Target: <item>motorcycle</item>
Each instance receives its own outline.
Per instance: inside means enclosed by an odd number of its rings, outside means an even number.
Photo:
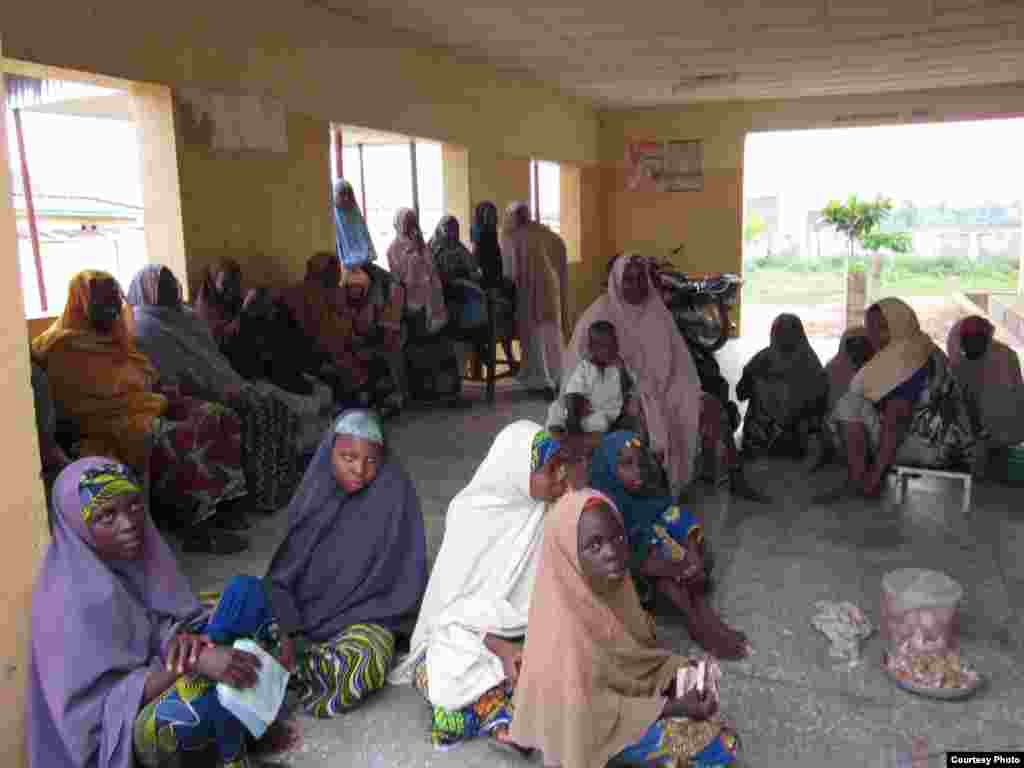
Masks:
[[[699,279],[692,279],[669,262],[650,259],[649,264],[650,278],[653,286],[659,291],[689,349],[700,378],[703,390],[716,397],[727,409],[733,430],[739,426],[739,413],[736,404],[730,401],[729,384],[722,376],[715,355],[728,341],[735,327],[729,316],[729,309],[738,303],[742,280],[737,274],[725,273]],[[672,251],[672,257],[680,255],[686,246],[681,246]]]
[[[659,261],[651,259],[649,265],[652,283],[659,290],[666,305],[672,314],[680,331],[691,346],[713,354],[726,344],[736,325],[729,319],[729,309],[737,304],[742,280],[737,274],[723,273],[703,278],[692,279],[668,261]],[[673,257],[681,254],[685,246],[681,246],[672,251]]]

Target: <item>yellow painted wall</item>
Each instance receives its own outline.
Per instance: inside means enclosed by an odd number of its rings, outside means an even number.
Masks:
[[[442,163],[444,202],[447,213],[455,216],[459,222],[461,239],[466,243],[470,243],[473,205],[470,193],[469,164],[469,153],[465,148],[446,144],[442,146]]]
[[[515,202],[528,200],[530,191],[529,158],[504,157],[482,150],[471,150],[469,152],[469,192],[473,206],[483,201],[491,201],[497,206],[499,213],[499,227],[503,220],[505,211],[509,205]]]
[[[3,536],[0,540],[0,561],[3,565],[0,581],[0,703],[0,750],[5,764],[15,768],[25,764],[23,734],[24,690],[29,652],[31,597],[39,561],[47,540],[45,503],[39,474],[41,465],[35,423],[35,413],[30,380],[29,353],[24,333],[25,313],[20,280],[14,210],[11,201],[11,181],[7,163],[0,163],[0,283],[9,286],[8,300],[0,304],[0,324],[5,330],[0,339],[0,358],[3,362],[3,374],[0,378],[0,401],[4,403],[5,435],[3,454],[5,485]],[[0,77],[0,147],[7,147],[6,93]]]
[[[242,265],[246,287],[261,284],[285,284],[303,277],[306,262],[316,250],[334,250],[333,222],[330,216],[329,123],[308,116],[290,113],[287,122],[289,146],[288,154],[257,151],[217,152],[210,149],[207,137],[198,132],[180,101],[176,111],[179,169],[182,192],[182,209],[189,278],[194,290],[205,269],[225,257],[234,258]]]
[[[72,3],[60,0],[5,4],[3,24],[8,56],[132,79],[173,85],[257,91],[282,99],[290,111],[314,117],[446,142],[507,156],[542,156],[553,161],[592,162],[597,160],[597,120],[595,111],[585,103],[563,95],[546,85],[499,72],[490,66],[461,62],[449,52],[413,44],[394,31],[372,28],[341,13],[333,13],[313,3],[281,2],[256,5],[242,0],[184,0],[171,4],[130,0]]]

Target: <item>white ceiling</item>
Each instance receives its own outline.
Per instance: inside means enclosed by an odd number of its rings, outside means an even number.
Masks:
[[[533,0],[467,0],[315,0],[317,4],[376,25],[407,31],[424,43],[446,47],[467,60],[485,59],[502,69],[527,73],[600,105],[619,107],[665,105],[717,99],[753,99],[872,93],[1024,81],[1024,4],[1018,0],[629,0],[575,0],[572,6]]]

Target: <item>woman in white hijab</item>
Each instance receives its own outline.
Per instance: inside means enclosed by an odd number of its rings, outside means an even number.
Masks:
[[[519,420],[501,431],[468,486],[453,499],[447,513],[444,539],[430,578],[411,643],[411,651],[388,679],[394,684],[414,684],[434,708],[431,738],[436,747],[445,748],[477,735],[489,735],[505,743],[512,712],[511,693],[518,676],[522,648],[516,641],[525,636],[529,604],[539,556],[546,510],[566,491],[566,470],[561,459],[559,442],[538,424]]]

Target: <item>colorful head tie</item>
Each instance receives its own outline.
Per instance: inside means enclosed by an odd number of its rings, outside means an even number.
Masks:
[[[549,463],[558,453],[561,447],[560,443],[548,430],[539,430],[532,441],[531,452],[531,472],[537,472]]]
[[[99,510],[115,498],[125,495],[142,494],[142,489],[135,479],[130,469],[124,465],[112,463],[87,469],[83,472],[79,481],[79,496],[82,503],[82,518],[88,525]]]

